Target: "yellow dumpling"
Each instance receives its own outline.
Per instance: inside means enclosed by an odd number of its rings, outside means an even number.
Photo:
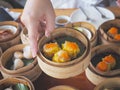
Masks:
[[[71,58],[70,57],[67,51],[61,50],[57,52],[56,52],[53,57],[52,60],[52,61],[61,63],[70,61]]]
[[[66,41],[64,42],[66,43],[62,44],[62,49],[68,52],[71,58],[75,58],[80,51],[80,50],[79,46],[74,42]]]
[[[59,45],[55,42],[56,43],[49,43],[44,45],[43,48],[43,52],[46,57],[51,58],[52,58],[55,53],[60,50],[60,49]]]

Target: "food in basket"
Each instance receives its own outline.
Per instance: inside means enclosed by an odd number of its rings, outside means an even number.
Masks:
[[[70,36],[62,36],[55,38],[55,41],[51,40],[47,42],[43,45],[43,49],[42,52],[45,58],[49,59],[50,60],[55,62],[62,63],[66,62],[71,61],[77,58],[83,54],[86,48],[84,44],[80,41],[77,39]]]
[[[13,66],[13,70],[16,70],[23,67],[24,66],[24,62],[20,59],[15,59],[14,62]]]
[[[103,59],[103,61],[109,64],[110,64],[111,69],[113,69],[114,68],[116,64],[116,59],[111,55],[107,55],[109,56],[105,56]]]
[[[20,51],[16,51],[15,53],[14,51],[14,56],[15,58],[19,58],[19,59],[23,58],[23,53]]]
[[[52,59],[52,61],[60,63],[67,62],[71,60],[71,59],[67,51],[61,50],[59,50],[59,51],[55,53]]]
[[[6,64],[6,68],[10,69],[11,70],[16,70],[28,65],[33,62],[34,58],[33,58],[31,53],[32,53],[30,49],[30,47],[31,46],[27,45],[22,49],[24,50],[19,51],[15,51],[10,59],[12,60],[9,60]]]
[[[80,50],[79,46],[74,42],[66,41],[64,42],[66,43],[62,44],[62,49],[68,52],[71,58],[76,58],[76,57],[80,51]]]
[[[97,69],[104,72],[109,71],[110,71],[110,64],[102,61],[98,63],[96,67]]]
[[[23,54],[24,58],[29,59],[33,58],[31,49],[29,45],[26,45],[23,49]]]
[[[114,37],[115,40],[120,40],[120,34],[116,34]]]
[[[59,46],[57,42],[53,43],[48,43],[43,46],[43,52],[45,56],[52,59],[52,61],[61,63],[70,61],[70,59],[71,61],[74,57],[75,59],[80,52],[80,49],[76,42],[66,41],[64,41],[66,42],[60,45]]]
[[[53,43],[46,43],[43,47],[43,52],[46,57],[51,58],[55,55],[54,54],[60,50],[60,48],[57,42]]]
[[[115,36],[114,35],[118,34],[118,28],[114,27],[112,27],[108,30],[108,34],[111,36]]]
[[[74,27],[74,29],[75,29],[82,32],[83,33],[87,36],[89,40],[92,38],[92,34],[91,31],[86,28],[82,27]]]
[[[17,83],[19,84],[11,85],[10,86],[5,88],[4,90],[30,90],[28,89],[30,88],[25,85],[21,83]]]
[[[120,34],[118,28],[114,27],[112,27],[107,31],[109,32],[107,32],[109,36],[116,40],[120,40]]]
[[[97,65],[96,68],[99,70],[104,72],[112,70],[115,66],[116,65],[116,61],[115,57],[112,56],[112,55],[108,55],[103,58],[102,59]]]
[[[10,38],[14,35],[12,31],[8,29],[6,30],[2,29],[4,30],[0,30],[0,41],[2,41]]]

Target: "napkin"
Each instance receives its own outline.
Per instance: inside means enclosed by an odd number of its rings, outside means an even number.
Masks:
[[[19,18],[19,17],[21,13],[19,12],[15,12],[11,11],[7,8],[4,9],[10,14],[8,15],[11,15],[15,21],[16,20]]]

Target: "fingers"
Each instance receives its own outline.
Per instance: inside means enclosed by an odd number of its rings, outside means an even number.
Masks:
[[[39,34],[38,29],[41,28],[39,24],[39,22],[34,22],[36,23],[29,23],[28,27],[27,25],[28,32],[29,42],[30,40],[29,44],[30,42],[30,46],[32,50],[32,54],[34,58],[37,54],[38,48],[38,42]]]
[[[119,7],[120,7],[120,0],[117,0],[116,2]]]
[[[53,11],[52,15],[48,14],[47,13],[46,20],[46,25],[45,36],[48,36],[46,37],[50,36],[51,32],[54,30],[55,26],[55,15]]]

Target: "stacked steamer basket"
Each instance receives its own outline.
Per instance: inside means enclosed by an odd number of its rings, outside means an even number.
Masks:
[[[12,46],[20,43],[20,36],[21,28],[20,24],[16,23],[18,22],[12,21],[3,21],[5,22],[0,22],[0,37],[1,35],[0,40],[0,46],[2,49],[4,51],[10,47]]]
[[[92,55],[90,64],[86,70],[86,75],[89,80],[95,85],[98,85],[103,81],[107,79],[113,78],[114,77],[118,77],[120,73],[120,66],[119,68],[120,60],[119,62],[120,54],[120,47],[116,45],[100,45],[98,46],[93,48],[92,51]],[[102,90],[101,88],[100,90]]]
[[[98,34],[98,43],[96,47],[92,48],[92,55],[90,63],[88,67],[85,72],[87,77],[89,81],[95,85],[98,85],[97,87],[100,85],[98,84],[102,85],[99,83],[104,83],[104,81],[108,80],[106,79],[110,79],[119,77],[120,71],[119,63],[120,63],[119,59],[120,55],[120,46],[119,48],[120,42],[120,27],[119,23],[120,25],[120,20],[118,19],[113,19],[115,20],[111,20],[107,21],[100,25],[100,27],[99,27],[97,32]],[[105,90],[103,89],[98,88],[96,89],[95,87],[95,90]],[[116,82],[117,84],[117,81]]]
[[[38,78],[42,71],[41,70],[38,65],[36,58],[34,58],[31,60],[33,61],[25,65],[25,61],[26,62],[25,60],[24,63],[23,67],[15,69],[12,69],[15,67],[19,67],[20,63],[21,64],[20,60],[17,59],[19,62],[16,61],[16,62],[14,61],[17,60],[13,58],[17,57],[21,57],[24,55],[22,54],[23,55],[19,54],[15,55],[15,52],[20,52],[21,50],[21,53],[24,47],[25,49],[26,45],[22,44],[17,45],[13,46],[5,51],[2,55],[0,59],[1,71],[1,73],[4,78],[18,76],[24,76],[31,80],[32,81],[36,80]],[[28,49],[28,52],[23,53],[27,55],[28,54],[29,54],[30,51]],[[15,66],[15,64],[16,63],[17,63],[18,66]],[[24,60],[24,57],[22,58],[20,59],[23,60]],[[27,60],[29,60],[28,58]],[[12,66],[14,65],[14,67]]]
[[[120,90],[120,78],[110,78],[112,79],[108,79],[103,82],[102,82],[97,86],[93,89],[96,90]]]
[[[87,22],[77,22],[73,23],[70,23],[65,26],[65,27],[72,28],[79,31],[83,32],[83,34],[85,34],[88,38],[90,41],[92,47],[95,47],[97,43],[97,32],[94,26],[91,24]]]
[[[12,89],[17,90],[35,90],[33,85],[31,81],[28,79],[22,76],[17,76],[15,77],[14,77],[10,78],[12,77],[5,78],[1,80],[0,81],[0,90],[14,90]]]
[[[119,40],[120,36],[120,29],[119,31],[120,27],[120,20],[119,19],[115,19],[113,20],[112,20],[105,22],[100,26],[98,30],[99,36],[99,40],[100,44],[109,44],[114,45],[112,44],[119,45],[120,45],[120,38]]]
[[[48,75],[55,78],[63,79],[73,77],[80,74],[80,73],[84,72],[84,71],[88,66],[90,62],[91,54],[90,43],[87,37],[83,34],[76,30],[74,30],[70,28],[58,28],[51,34],[51,38],[48,38],[44,36],[40,39],[39,43],[38,47],[39,45],[39,52],[37,57],[38,63],[43,72],[44,72]],[[60,63],[59,61],[57,62],[52,61],[51,59],[46,57],[43,53],[43,49],[44,45],[45,45],[50,42],[57,43],[62,43],[62,44],[67,40],[72,40],[74,41],[79,44],[80,50],[80,54],[75,58],[67,62]],[[77,42],[76,41],[77,39]]]

